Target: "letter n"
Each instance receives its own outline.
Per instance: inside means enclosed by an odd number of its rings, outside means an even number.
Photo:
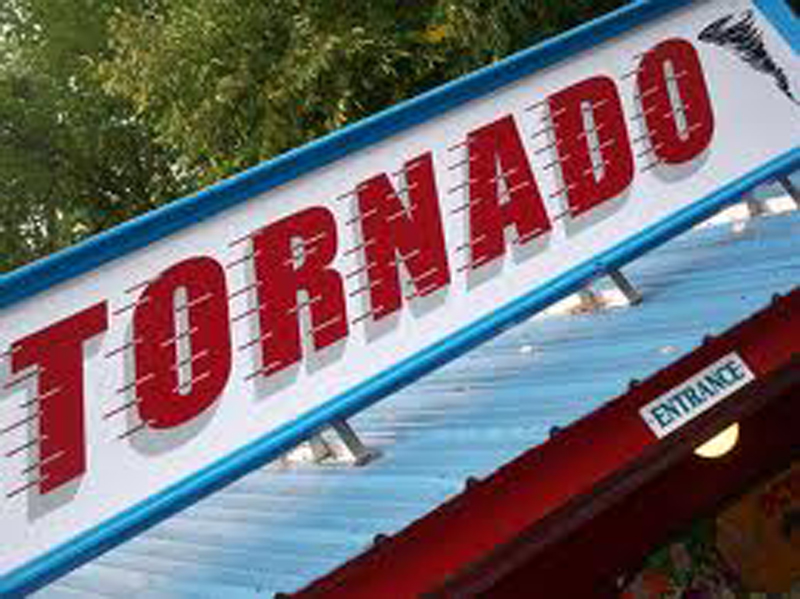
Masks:
[[[357,189],[373,319],[378,320],[400,309],[402,305],[402,287],[397,264],[402,261],[417,289],[411,297],[426,296],[450,284],[450,275],[431,153],[426,153],[406,163],[404,170],[408,201],[404,204],[386,174],[378,175],[359,185]]]

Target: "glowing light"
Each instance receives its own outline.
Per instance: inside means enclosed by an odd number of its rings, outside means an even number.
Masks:
[[[726,454],[734,448],[738,441],[739,433],[739,423],[734,423],[712,438],[695,449],[695,454],[704,458],[717,458]]]

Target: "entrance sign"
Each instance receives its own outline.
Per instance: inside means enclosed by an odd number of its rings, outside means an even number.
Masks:
[[[785,6],[774,1],[724,0],[695,2],[642,2],[218,186],[0,280],[0,531],[0,593],[30,589],[207,494],[296,444],[335,418],[346,417],[611,268],[618,267],[715,212],[757,183],[799,165],[800,69]],[[655,408],[653,418],[666,430],[665,411]]]
[[[755,378],[748,366],[736,353],[731,353],[707,367],[682,384],[657,398],[640,409],[640,414],[657,437],[661,438],[676,430],[733,394]]]

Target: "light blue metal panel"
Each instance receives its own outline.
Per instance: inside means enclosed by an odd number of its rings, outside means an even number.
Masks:
[[[45,599],[106,597],[246,599],[299,588],[367,548],[376,533],[393,534],[463,489],[467,476],[485,476],[523,451],[547,439],[551,426],[565,426],[625,391],[631,378],[644,378],[691,350],[708,334],[719,333],[765,305],[774,293],[788,291],[800,283],[800,212],[752,220],[738,233],[730,223],[692,231],[630,265],[625,272],[646,298],[641,305],[589,314],[530,319],[352,419],[352,423],[370,446],[382,449],[383,457],[361,469],[340,465],[302,465],[284,469],[275,466],[258,471],[69,575],[36,596]]]

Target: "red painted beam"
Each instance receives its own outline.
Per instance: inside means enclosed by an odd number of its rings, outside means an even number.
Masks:
[[[300,598],[324,597],[328,598],[367,599],[418,596],[438,589],[456,574],[483,560],[497,548],[510,542],[535,525],[545,525],[559,510],[592,492],[661,447],[680,442],[687,433],[677,431],[659,443],[639,415],[639,408],[658,396],[668,391],[730,352],[735,351],[744,359],[758,379],[767,379],[791,363],[793,355],[800,353],[800,288],[784,297],[776,297],[768,307],[717,338],[708,339],[694,351],[567,428],[550,440],[530,450],[400,532],[296,594]],[[689,429],[697,431],[716,408],[697,418]]]
[[[795,385],[794,391],[780,395],[756,412],[741,421],[740,439],[733,451],[722,458],[711,460],[694,456],[691,451],[661,474],[641,486],[583,526],[543,551],[518,564],[509,572],[487,583],[486,575],[493,575],[498,561],[507,560],[511,552],[501,551],[491,563],[482,564],[468,577],[461,577],[440,592],[440,596],[455,597],[477,596],[494,599],[543,598],[593,599],[604,596],[602,592],[619,594],[615,587],[615,580],[637,571],[643,559],[661,544],[682,533],[699,517],[713,514],[725,501],[747,489],[750,485],[800,456],[798,433],[800,429],[800,403],[795,395],[800,387]],[[470,589],[479,587],[480,591],[472,593]]]

